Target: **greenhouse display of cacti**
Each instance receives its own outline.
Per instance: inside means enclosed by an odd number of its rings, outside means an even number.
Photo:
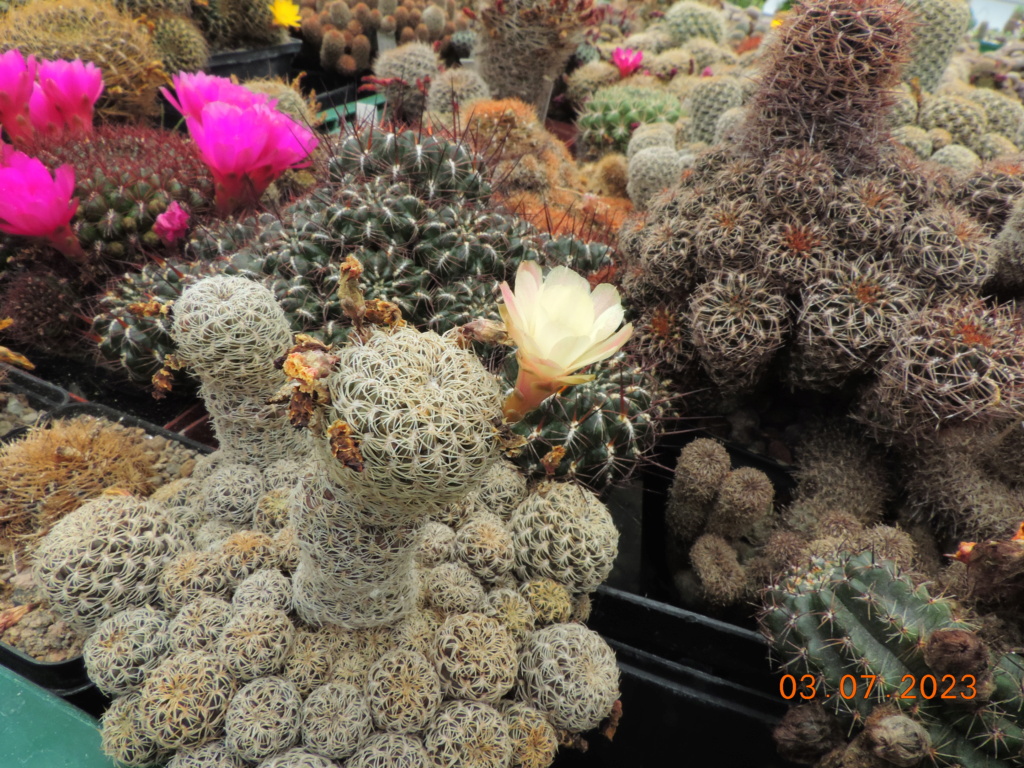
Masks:
[[[6,439],[0,454],[0,664],[8,643],[49,661],[82,656],[104,754],[121,766],[292,768],[540,768],[547,765],[662,766],[685,756],[715,765],[835,768],[1024,768],[1022,575],[1024,571],[1024,51],[1020,13],[1003,25],[970,0],[796,0],[775,7],[715,0],[12,0],[0,3],[0,361],[31,368],[82,396],[182,429],[213,451],[184,460],[144,448],[146,428],[53,419]],[[263,47],[295,60],[275,74],[218,77],[221,63]],[[30,419],[25,393],[9,393],[0,367],[0,415]],[[735,738],[694,738],[719,726]]]

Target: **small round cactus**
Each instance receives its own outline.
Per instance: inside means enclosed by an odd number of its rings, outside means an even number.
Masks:
[[[104,621],[86,641],[83,647],[83,656],[89,676],[106,695],[111,696],[123,695],[140,688],[149,672],[155,669],[169,649],[169,639],[167,629],[168,620],[166,613],[147,607],[124,611]]]
[[[320,755],[336,760],[347,758],[355,751],[359,744],[364,743],[373,731],[373,724],[366,698],[361,690],[350,684],[328,683],[317,688],[309,695],[303,705],[301,719],[302,744],[308,749]]]
[[[244,682],[263,676],[278,674],[282,668],[294,638],[295,629],[287,614],[274,608],[245,608],[236,613],[228,623],[219,638],[217,648],[218,656],[237,679]]]
[[[515,589],[507,588],[492,589],[488,594],[481,612],[486,616],[495,619],[507,629],[518,646],[524,641],[528,634],[534,630],[536,621],[536,614],[529,601]]]
[[[150,674],[141,690],[140,708],[143,731],[159,745],[173,749],[199,745],[220,735],[230,702],[237,689],[236,679],[218,657],[202,652],[183,652],[167,657],[155,671]]]
[[[251,526],[254,512],[265,490],[261,473],[254,467],[238,462],[227,462],[222,464],[203,482],[201,492],[205,512],[210,518],[226,520],[233,524],[245,527]]]
[[[556,483],[544,491],[534,492],[516,511],[510,524],[516,553],[516,572],[522,580],[547,576],[579,592],[591,592],[608,577],[618,551],[618,533],[606,506],[591,492],[573,483]]]
[[[217,739],[196,747],[180,749],[167,764],[166,768],[247,768],[249,763],[229,749],[223,739]]]
[[[174,613],[204,597],[228,598],[231,582],[223,556],[218,552],[187,551],[178,555],[167,563],[160,577],[159,584],[160,597],[168,611]]]
[[[420,739],[412,736],[394,733],[374,734],[362,744],[346,763],[346,768],[432,768],[433,765]]]
[[[520,585],[519,592],[527,601],[533,611],[536,624],[540,626],[567,622],[572,610],[572,597],[568,589],[563,585],[549,578],[541,578],[528,581]]]
[[[440,709],[427,727],[424,734],[424,744],[435,768],[502,768],[508,764],[512,753],[512,746],[505,723],[501,715],[492,706],[472,701],[452,701]]]
[[[232,598],[232,605],[235,610],[239,611],[249,608],[265,608],[287,612],[291,609],[292,595],[291,582],[289,578],[276,569],[262,569],[245,578],[237,587]]]
[[[172,651],[197,651],[214,652],[220,636],[233,614],[232,606],[224,600],[213,597],[202,597],[183,607],[171,621],[167,629]]]
[[[515,558],[513,538],[504,523],[494,515],[483,513],[475,516],[459,528],[455,536],[455,550],[457,558],[467,565],[476,577],[485,582],[493,582],[512,570]]]
[[[436,609],[445,613],[461,613],[477,610],[485,597],[485,591],[480,582],[466,566],[460,563],[446,563],[429,570],[423,576],[423,592],[429,604]]]
[[[148,766],[156,764],[165,758],[168,752],[142,729],[141,693],[136,692],[118,697],[104,713],[100,721],[102,749],[104,753],[119,763],[129,766]]]
[[[512,748],[512,760],[511,764],[513,768],[546,768],[553,763],[558,747],[558,740],[555,728],[543,713],[521,702],[501,701],[496,707],[505,719]]]
[[[442,700],[441,683],[435,670],[426,658],[418,652],[398,650],[383,655],[368,671],[366,686],[366,702],[375,725],[378,729],[400,733],[415,733],[421,731],[434,714]]]
[[[619,673],[612,650],[599,635],[579,624],[557,624],[537,630],[528,637],[520,657],[520,679],[519,698],[546,713],[556,727],[579,733],[596,727],[610,712],[619,695]]]
[[[330,681],[337,650],[329,632],[323,631],[310,631],[300,629],[296,631],[290,654],[287,656],[281,675],[296,685],[301,695],[308,696],[313,689]]]
[[[239,690],[232,700],[228,709],[225,724],[225,741],[233,752],[247,760],[258,761],[278,753],[295,745],[299,738],[300,718],[303,702],[298,690],[292,682],[280,677],[262,677],[248,683]]]
[[[437,671],[447,696],[453,698],[495,702],[507,693],[515,684],[516,664],[516,645],[510,632],[496,620],[479,613],[465,613],[448,617],[437,632],[433,648]]]
[[[422,527],[416,557],[418,565],[425,568],[431,568],[454,560],[456,549],[455,539],[456,535],[454,530],[449,526],[439,522],[428,522]]]

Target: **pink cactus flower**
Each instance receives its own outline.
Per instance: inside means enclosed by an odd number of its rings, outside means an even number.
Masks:
[[[19,50],[12,50],[0,55],[0,83],[4,84],[0,91],[0,125],[12,142],[17,143],[30,139],[33,133],[29,110],[29,102],[33,89],[36,76],[37,64],[34,56],[24,57]]]
[[[188,212],[181,207],[177,201],[172,201],[166,210],[156,217],[152,230],[165,245],[173,245],[187,234],[190,217]]]
[[[71,135],[80,135],[92,132],[93,114],[94,106],[104,89],[101,70],[92,63],[77,60],[71,61],[60,60],[40,62],[38,69],[38,85],[50,105],[50,109],[61,118],[64,130]]]
[[[199,117],[185,120],[204,162],[214,176],[217,212],[221,215],[227,215],[242,208],[256,204],[267,187],[287,169],[308,166],[310,154],[319,142],[310,130],[264,104],[242,107],[222,102],[212,102],[204,106]]]
[[[60,166],[53,175],[41,161],[5,145],[0,148],[0,231],[9,234],[42,239],[72,259],[82,259],[85,255],[77,238],[71,229],[70,223],[78,207],[79,200],[73,197],[75,185],[75,171],[71,165]]]
[[[622,78],[628,77],[640,67],[644,57],[643,51],[634,51],[628,48],[617,48],[613,51],[612,62],[618,69]]]
[[[711,66],[707,66],[701,71],[700,76],[703,77],[710,77],[715,76]]]
[[[171,77],[175,92],[173,96],[167,88],[160,89],[167,100],[187,119],[201,121],[202,110],[208,103],[221,102],[244,108],[257,105],[265,105],[272,108],[277,102],[262,94],[257,94],[240,85],[233,83],[227,78],[214,76],[201,72],[195,73],[179,73]]]
[[[28,103],[30,119],[37,136],[46,139],[53,139],[59,137],[63,132],[65,124],[62,115],[37,82],[34,86]]]

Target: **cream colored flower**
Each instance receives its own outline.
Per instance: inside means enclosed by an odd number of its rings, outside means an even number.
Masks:
[[[505,420],[516,422],[549,396],[562,388],[592,380],[594,375],[574,373],[578,370],[609,357],[619,350],[632,334],[633,326],[629,324],[619,329],[624,317],[618,290],[610,284],[601,284],[592,291],[587,279],[565,267],[555,267],[544,280],[539,264],[529,260],[518,267],[514,294],[507,282],[501,285],[504,303],[498,307],[510,338],[518,347],[519,374],[515,389],[504,404]]]

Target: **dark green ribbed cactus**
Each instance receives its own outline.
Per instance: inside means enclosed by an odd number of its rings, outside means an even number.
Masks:
[[[571,237],[552,238],[518,217],[494,207],[480,161],[462,145],[412,133],[392,134],[378,131],[342,139],[330,163],[335,185],[285,207],[277,217],[269,214],[202,230],[189,243],[189,255],[212,265],[204,268],[174,264],[171,271],[149,268],[112,291],[105,300],[106,311],[93,322],[104,354],[129,366],[137,380],[148,382],[174,348],[166,331],[174,301],[197,269],[258,279],[274,292],[294,332],[309,334],[327,343],[342,343],[350,327],[338,299],[339,265],[350,255],[363,265],[361,284],[366,299],[382,299],[398,305],[406,322],[441,333],[479,318],[497,319],[498,284],[512,280],[521,261],[532,260],[547,266],[566,265],[587,276],[611,270],[610,248]],[[535,468],[552,447],[564,444],[568,454],[559,475],[567,474],[604,483],[623,477],[653,440],[656,397],[648,372],[621,364],[600,368],[597,380],[557,396],[541,416],[518,427],[529,441],[521,462]]]
[[[959,616],[955,603],[944,597],[935,597],[898,570],[892,562],[876,560],[871,551],[852,556],[845,553],[834,561],[815,560],[766,590],[760,623],[781,669],[799,680],[804,673],[817,677],[815,699],[860,727],[882,702],[897,706],[923,726],[931,740],[930,754],[939,765],[959,765],[965,768],[1023,765],[1024,705],[1021,696],[1024,667],[1013,653],[995,657]],[[875,678],[869,696],[865,697],[870,676]],[[933,697],[932,687],[926,675],[938,681]]]

